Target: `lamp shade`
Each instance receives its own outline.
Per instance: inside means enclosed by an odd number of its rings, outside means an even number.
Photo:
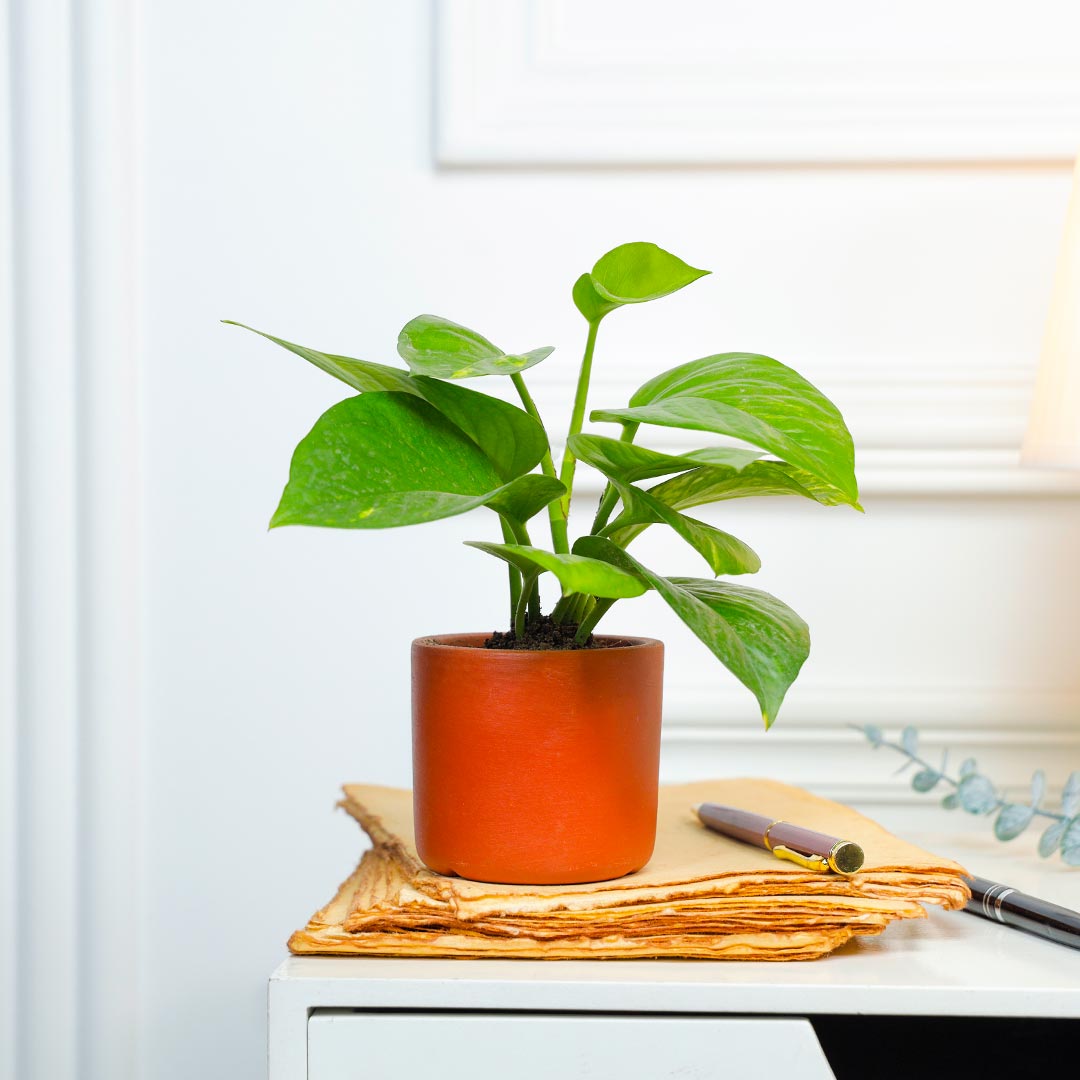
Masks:
[[[1021,460],[1026,465],[1080,468],[1080,159],[1078,157],[1066,222],[1064,237],[1056,272],[1026,436],[1022,447]]]

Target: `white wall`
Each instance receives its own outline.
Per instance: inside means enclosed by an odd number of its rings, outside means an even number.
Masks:
[[[436,165],[431,6],[331,0],[253,5],[235,0],[77,4],[75,34],[31,33],[58,1],[10,0],[29,104],[57,64],[86,90],[72,118],[54,101],[63,192],[83,193],[66,242],[74,259],[75,413],[97,457],[64,450],[59,468],[77,490],[81,530],[60,544],[42,517],[11,546],[25,581],[18,623],[48,582],[40,551],[81,572],[74,703],[25,696],[48,677],[38,636],[18,655],[24,694],[19,761],[35,763],[17,803],[21,852],[0,855],[28,876],[13,920],[47,897],[59,910],[68,951],[25,945],[19,975],[41,966],[77,989],[65,1007],[83,1023],[52,1048],[24,1011],[18,1079],[89,1077],[261,1076],[264,978],[283,953],[285,939],[349,869],[360,845],[355,827],[331,808],[342,780],[409,783],[408,640],[421,633],[494,627],[503,618],[503,572],[457,541],[492,534],[482,513],[401,532],[353,534],[296,529],[265,532],[295,443],[344,389],[299,360],[217,320],[232,317],[303,343],[392,363],[397,328],[418,311],[443,312],[514,348],[559,347],[531,379],[543,412],[560,419],[584,334],[568,289],[599,254],[625,239],[653,239],[715,274],[680,295],[606,321],[597,357],[596,404],[618,402],[649,372],[709,352],[752,347],[803,369],[848,411],[864,461],[865,515],[777,501],[734,504],[706,514],[754,544],[765,562],[758,581],[804,613],[814,630],[814,653],[772,732],[761,733],[752,700],[652,598],[616,606],[610,627],[665,637],[669,648],[666,777],[771,772],[881,809],[904,794],[846,722],[919,723],[934,741],[977,753],[1002,781],[1019,782],[1039,763],[1059,782],[1080,753],[1080,681],[1075,664],[1080,519],[1075,479],[1024,474],[1014,463],[1069,184],[1068,155],[1053,144],[1024,148],[1005,130],[992,159],[859,163],[565,165],[549,146],[538,164]],[[28,454],[54,426],[45,405],[66,379],[63,367],[23,402],[16,459],[20,505],[68,506]],[[69,845],[55,872],[96,899],[75,924],[31,850],[37,840]],[[693,556],[655,530],[640,547],[657,568],[699,573]],[[75,789],[37,797],[26,786],[49,783],[52,749],[76,771]],[[1077,17],[1066,2],[1045,6],[1059,45],[1077,40]],[[33,356],[10,352],[6,372],[28,394]],[[110,243],[131,236],[126,282]],[[510,93],[479,68],[472,75],[491,94]],[[106,46],[135,61],[130,85]],[[74,837],[100,856],[71,863]],[[94,229],[102,214],[117,216],[118,233]],[[31,1004],[48,1001],[48,982],[38,979]],[[89,130],[116,141],[97,154]]]

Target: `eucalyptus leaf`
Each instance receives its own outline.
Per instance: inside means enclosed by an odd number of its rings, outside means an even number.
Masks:
[[[951,810],[957,808],[959,805],[959,795],[955,792],[951,792],[942,798],[941,803],[943,808]]]
[[[425,401],[403,392],[378,392],[349,398],[328,409],[294,451],[289,479],[270,526],[305,525],[345,528],[385,528],[420,523],[459,514],[494,501],[521,513],[539,502],[537,482],[549,478],[523,476],[524,485],[506,485],[489,457],[455,425]],[[548,483],[546,494],[557,497],[559,492]]]
[[[466,541],[468,545],[503,559],[529,575],[545,571],[551,571],[561,583],[564,593],[580,593],[612,599],[627,598],[642,595],[648,587],[636,576],[608,563],[576,554],[556,554],[543,549],[520,545],[495,544],[476,541]]]
[[[1064,862],[1068,865],[1076,866],[1080,864],[1080,816],[1074,816],[1068,821],[1064,830],[1061,845],[1061,855]]]
[[[1007,841],[1016,838],[1028,827],[1034,816],[1034,810],[1029,806],[1007,802],[1001,809],[994,823],[994,834],[998,840]]]
[[[1068,823],[1067,820],[1052,822],[1042,834],[1038,844],[1038,852],[1041,857],[1047,858],[1059,849]]]
[[[870,724],[862,726],[862,730],[868,740],[875,748],[881,745],[884,741],[884,734],[881,728],[876,725]]]
[[[1062,800],[1062,811],[1067,816],[1072,816],[1080,813],[1080,770],[1071,773],[1067,779],[1063,789]]]
[[[908,754],[913,756],[917,754],[918,750],[918,732],[913,726],[909,725],[902,730],[900,738],[901,745]]]
[[[970,773],[960,782],[957,792],[960,803],[964,810],[973,814],[986,814],[995,808],[997,804],[997,795],[992,783],[986,777],[976,773]]]
[[[573,294],[575,305],[590,323],[595,323],[612,310],[623,305],[645,302],[671,294],[709,273],[691,266],[653,243],[634,242],[621,245],[608,252],[597,261],[590,274],[582,275],[575,284]]]
[[[603,436],[579,434],[570,437],[567,444],[575,457],[593,466],[609,478],[616,477],[628,483],[698,468],[704,465],[723,466],[736,473],[760,457],[762,452],[726,447],[707,448],[678,455],[670,455],[628,442]]]
[[[1044,797],[1046,789],[1046,779],[1045,772],[1040,769],[1034,772],[1031,780],[1030,797],[1031,806],[1036,809],[1041,803]]]
[[[604,537],[584,536],[574,546],[574,552],[607,561],[638,576],[644,582],[653,587],[678,616],[714,654],[757,698],[766,727],[770,727],[787,691],[808,656],[810,642],[807,624],[793,611],[768,593],[724,582],[686,578],[667,578],[652,572]]]
[[[845,502],[858,507],[858,490],[854,470],[854,452],[851,436],[837,407],[816,388],[788,366],[760,354],[730,353],[714,355],[676,367],[643,385],[632,397],[628,408],[593,411],[591,420],[648,424],[712,432],[732,436],[766,450],[832,487]]]
[[[412,319],[399,333],[397,348],[399,354],[414,374],[440,378],[456,379],[488,375],[513,375],[535,365],[551,354],[553,347],[545,347],[519,354],[507,354],[476,332],[442,317],[425,314]]]
[[[916,773],[912,778],[912,785],[913,789],[919,792],[927,792],[933,789],[941,779],[941,774],[933,769],[925,768]]]
[[[975,758],[970,757],[961,762],[958,771],[958,776],[962,779],[972,774],[976,771],[977,765]]]

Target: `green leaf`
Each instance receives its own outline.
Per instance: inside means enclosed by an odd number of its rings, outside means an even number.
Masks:
[[[489,553],[510,563],[529,575],[550,570],[558,579],[565,593],[581,593],[611,599],[628,598],[642,595],[648,588],[637,577],[605,562],[575,554],[556,554],[543,549],[526,546],[467,541],[468,545]]]
[[[911,756],[915,756],[918,751],[918,735],[917,731],[914,727],[909,725],[902,730],[900,741],[901,745],[906,752]]]
[[[328,409],[294,451],[287,485],[270,527],[297,524],[342,528],[383,528],[407,525],[452,516],[494,501],[522,513],[539,500],[538,477],[525,477],[507,486],[489,458],[450,421],[425,401],[405,393],[379,392],[349,398]]]
[[[1006,803],[1001,809],[995,821],[994,828],[994,833],[998,840],[1007,841],[1019,836],[1030,824],[1034,815],[1034,810],[1029,806],[1018,804]]]
[[[222,320],[225,324],[239,327],[257,334],[299,356],[360,392],[381,391],[400,391],[410,393],[418,393],[406,372],[396,368],[319,351],[295,344],[232,320]]]
[[[728,583],[688,578],[666,578],[649,570],[604,537],[584,536],[575,543],[573,552],[606,561],[636,575],[656,590],[678,616],[714,654],[757,698],[766,727],[772,724],[785,695],[809,653],[809,631],[804,621],[783,603],[765,592]]]
[[[956,792],[951,792],[943,797],[941,803],[943,808],[951,810],[957,808],[960,804],[959,797]]]
[[[641,530],[634,527],[657,523],[666,524],[691,545],[705,560],[715,575],[756,573],[761,567],[760,558],[749,546],[734,536],[696,519],[682,514],[666,505],[646,492],[613,478],[613,482],[619,492],[624,508],[618,517],[603,532],[620,546],[624,530],[635,529],[632,536]]]
[[[1030,800],[1032,808],[1038,808],[1044,797],[1046,789],[1046,779],[1045,772],[1039,768],[1032,776],[1030,792]]]
[[[985,777],[976,773],[970,773],[960,783],[957,790],[960,803],[964,810],[973,814],[985,814],[994,809],[997,804],[997,795],[991,782]]]
[[[872,746],[876,748],[884,742],[884,734],[882,730],[879,726],[871,724],[866,724],[861,729]]]
[[[443,378],[457,379],[476,376],[516,374],[540,362],[552,353],[554,347],[546,347],[519,354],[507,354],[481,335],[463,326],[438,316],[424,314],[412,319],[399,333],[397,351],[414,374]]]
[[[1080,769],[1070,774],[1063,788],[1062,801],[1062,811],[1067,816],[1072,816],[1080,812]]]
[[[811,474],[783,462],[765,460],[753,462],[740,469],[711,466],[702,467],[673,477],[650,489],[651,493],[673,507],[681,509],[742,497],[794,495],[811,499],[823,505],[847,504],[847,500],[830,485],[824,484]]]
[[[538,464],[549,446],[543,428],[524,411],[508,403],[462,386],[422,376],[414,376],[410,379],[424,399],[468,436],[491,460],[505,481],[528,472]]]
[[[720,447],[703,449],[676,456],[663,453],[632,443],[603,436],[579,434],[570,437],[568,445],[575,457],[591,465],[609,477],[616,476],[629,483],[658,476],[693,470],[705,465],[726,466],[734,474],[761,456],[760,452],[741,449]]]
[[[1063,861],[1068,865],[1080,866],[1080,816],[1072,818],[1067,824],[1064,831],[1061,844],[1061,853]]]
[[[652,243],[636,242],[621,245],[604,254],[593,267],[591,274],[582,275],[575,284],[573,294],[575,305],[589,322],[595,322],[619,306],[650,301],[671,294],[710,272],[689,266],[682,260]]]
[[[746,353],[723,353],[678,366],[648,382],[634,394],[628,408],[593,411],[591,420],[648,424],[713,432],[732,436],[766,450],[832,487],[849,505],[858,505],[858,492],[854,469],[854,450],[851,436],[837,407],[799,373],[769,357]]]
[[[941,774],[935,770],[930,768],[925,768],[916,773],[912,778],[912,788],[918,792],[924,793],[933,789],[941,779]]]
[[[547,449],[547,438],[541,426],[524,411],[508,403],[465,387],[449,385],[436,379],[411,376],[399,369],[321,352],[291,343],[260,331],[252,331],[301,357],[361,392],[397,391],[423,398],[463,431],[493,462],[505,481],[528,472],[538,464]],[[239,323],[229,323],[251,330]]]
[[[1038,854],[1045,859],[1058,850],[1068,824],[1067,820],[1052,822],[1042,834],[1038,844]]]
[[[975,759],[969,757],[960,764],[958,771],[958,775],[962,779],[976,772],[977,764]]]
[[[484,502],[487,507],[518,523],[524,524],[548,505],[565,494],[566,488],[558,479],[538,474],[528,474],[517,478],[495,492]]]

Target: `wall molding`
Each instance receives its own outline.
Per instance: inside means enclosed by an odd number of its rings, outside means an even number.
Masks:
[[[17,987],[14,1039],[0,1041],[0,1066],[20,1080],[133,1080],[136,1073],[138,990],[139,835],[139,624],[137,299],[137,212],[135,56],[137,0],[6,0],[11,35],[3,55],[14,103],[9,176],[12,217],[12,345],[0,381],[0,395],[9,387],[14,421],[13,513],[4,515],[0,567],[16,584],[13,627],[18,646],[7,648],[0,628],[0,664],[12,665],[15,703],[16,891],[10,940],[16,943],[11,983]]]
[[[738,16],[705,0],[675,0],[665,8],[664,34],[658,36],[654,5],[630,2],[577,5],[561,0],[440,0],[437,6],[437,76],[436,161],[443,166],[713,165],[795,163],[1069,161],[1080,125],[1080,53],[1068,54],[1061,44],[1075,35],[1058,8],[1039,4],[1022,25],[990,19],[974,2],[950,8],[859,9],[858,19],[835,14],[832,25],[793,1]],[[935,33],[912,33],[931,24]]]

